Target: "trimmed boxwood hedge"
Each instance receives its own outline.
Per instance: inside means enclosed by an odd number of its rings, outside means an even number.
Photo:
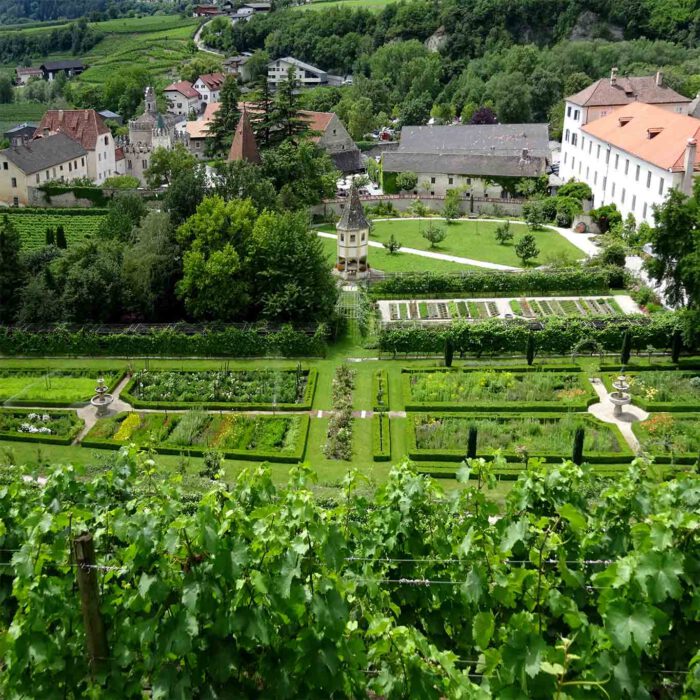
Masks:
[[[419,449],[416,445],[415,427],[413,418],[409,416],[406,422],[406,433],[409,458],[416,461],[430,461],[437,460],[445,462],[462,462],[465,457],[466,444],[463,448],[436,450]],[[633,454],[616,425],[600,423],[589,414],[577,414],[583,421],[599,428],[604,427],[610,430],[615,434],[621,449],[620,453],[598,453],[594,455],[584,454],[584,461],[591,464],[619,464],[621,459],[632,458]],[[532,418],[550,421],[557,421],[560,417],[550,414],[523,413],[521,414],[510,414],[504,419],[521,418]],[[467,414],[470,418],[494,418],[480,410],[471,414],[450,412],[441,413],[435,417],[443,418],[450,417],[466,418]],[[539,458],[550,463],[556,463],[569,457],[560,454],[528,453],[530,459]],[[509,452],[502,452],[503,458],[509,462],[517,462],[522,460],[522,456]],[[477,457],[487,458],[491,456],[487,453],[478,453]]]
[[[491,319],[480,321],[456,321],[452,325],[428,327],[414,323],[403,325],[395,323],[380,332],[378,345],[381,352],[395,354],[443,354],[446,338],[451,338],[455,352],[480,356],[490,354],[525,352],[529,335],[534,332],[538,354],[569,355],[577,345],[586,342],[599,343],[604,350],[610,352],[619,352],[624,332],[630,330],[633,350],[645,349],[649,346],[659,349],[666,349],[669,345],[674,332],[682,329],[682,320],[679,314],[669,312],[650,316],[632,316],[621,318],[586,319],[553,317],[540,319],[535,322],[518,319]]]
[[[306,411],[311,409],[318,379],[318,371],[314,368],[307,370],[307,381],[301,403],[282,403],[277,404],[265,403],[260,404],[248,403],[222,402],[149,401],[138,398],[131,393],[137,377],[135,374],[121,393],[119,397],[136,408],[144,409],[167,410],[184,410],[198,408],[209,410],[244,411],[259,410]],[[166,370],[173,373],[179,370]],[[193,370],[181,370],[190,373]],[[155,369],[151,374],[158,373]],[[230,370],[235,373],[238,370]],[[248,372],[249,370],[239,370]]]
[[[373,457],[374,461],[389,461],[391,458],[391,446],[390,421],[387,414],[383,413],[372,416],[372,427]]]
[[[242,450],[232,450],[220,449],[221,454],[226,458],[244,461],[263,461],[279,463],[297,463],[303,460],[307,442],[310,420],[309,415],[300,415],[301,426],[300,433],[295,452],[291,454],[283,455],[278,452],[269,452]],[[182,455],[200,457],[210,448],[190,446],[185,447],[163,444],[157,444],[152,447],[158,454],[173,455]],[[81,441],[81,447],[101,449],[119,450],[129,442],[120,442],[108,439],[87,437]]]
[[[263,326],[241,327],[233,326],[215,327],[198,333],[186,333],[174,326],[138,333],[104,333],[88,328],[72,331],[60,325],[48,332],[35,332],[16,327],[0,327],[0,355],[15,356],[99,356],[136,357],[140,356],[249,357],[281,356],[290,357],[324,357],[327,349],[328,327],[320,323],[312,336],[289,325],[270,331]]]
[[[373,410],[379,412],[389,410],[390,405],[389,388],[389,381],[387,369],[380,369],[373,372],[372,385],[372,394]],[[383,387],[383,401],[382,405],[379,405],[377,400],[380,382],[381,380]]]
[[[573,404],[564,404],[558,400],[534,402],[530,403],[523,402],[481,403],[474,401],[468,404],[463,404],[452,402],[421,402],[413,401],[410,380],[410,374],[445,372],[459,372],[484,371],[477,368],[451,368],[402,368],[402,387],[406,411],[427,412],[433,411],[466,412],[507,412],[526,413],[542,411],[568,413],[574,411],[584,411],[590,406],[599,402],[599,398],[585,375],[578,376],[580,387],[589,394],[588,398],[581,396],[581,401]],[[506,371],[517,373],[524,373],[536,369],[531,367],[522,369],[494,367],[495,372]],[[576,367],[572,372],[580,372],[580,368]],[[567,373],[565,369],[561,373]]]
[[[53,413],[68,414],[75,414],[78,421],[68,436],[63,437],[54,435],[37,433],[25,433],[0,431],[0,440],[49,444],[68,446],[72,444],[84,426],[84,421],[77,417],[76,411],[53,411]],[[1,412],[16,414],[24,414],[35,413],[36,411],[21,409],[19,410],[9,409]]]

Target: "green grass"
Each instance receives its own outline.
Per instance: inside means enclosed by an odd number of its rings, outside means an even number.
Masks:
[[[38,123],[46,110],[46,106],[41,104],[29,102],[18,102],[20,103],[0,104],[0,138],[9,129],[21,123],[28,122]]]
[[[21,401],[25,403],[34,400],[69,404],[88,401],[94,394],[98,372],[91,372],[86,374],[84,370],[77,370],[75,375],[55,374],[50,371],[43,372],[37,371],[22,373],[7,373],[0,371],[0,401],[11,405],[13,401]],[[118,372],[113,374],[105,374],[104,378],[107,386],[111,386],[117,379]]]
[[[47,228],[56,229],[59,225],[63,226],[68,246],[74,245],[85,240],[96,236],[99,226],[105,215],[102,210],[91,211],[85,214],[75,215],[57,212],[49,209],[28,213],[20,213],[9,211],[1,213],[7,214],[20,233],[23,251],[37,250],[45,245]]]
[[[379,11],[395,0],[315,0],[309,4],[294,6],[298,10],[313,10],[317,11],[337,7],[347,7],[353,9],[359,8]]]
[[[439,273],[464,272],[462,271],[480,269],[474,266],[428,258],[408,253],[399,253],[391,256],[385,249],[370,247],[368,255],[370,266],[375,269],[388,273],[407,272],[420,272],[427,271]],[[336,240],[324,237],[320,239],[330,262],[334,263],[336,256]],[[323,227],[324,231],[334,233],[329,227]]]
[[[431,249],[430,244],[421,234],[428,222],[424,220],[397,219],[389,221],[376,221],[371,236],[371,240],[385,243],[392,233],[403,246],[467,258],[517,267],[521,267],[522,263],[515,253],[515,245],[500,245],[496,240],[494,234],[498,223],[490,221],[476,221],[462,220],[447,224],[437,221],[448,230],[446,239],[435,248]],[[585,255],[555,231],[551,229],[533,232],[540,252],[539,258],[533,261],[532,265],[542,264],[547,257],[554,256],[567,256],[573,259],[580,259]],[[515,243],[525,234],[530,232],[525,224],[511,223]]]

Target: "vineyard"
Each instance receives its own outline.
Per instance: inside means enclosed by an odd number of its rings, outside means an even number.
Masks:
[[[700,477],[692,472],[661,482],[648,463],[637,461],[612,484],[573,464],[544,465],[534,459],[503,502],[494,492],[496,482],[489,464],[473,459],[458,472],[463,487],[448,493],[404,464],[393,468],[386,483],[369,497],[354,473],[347,474],[339,500],[320,503],[311,490],[314,475],[305,467],[292,467],[287,486],[275,487],[266,468],[247,470],[198,499],[187,498],[151,457],[124,452],[109,473],[85,481],[70,467],[55,468],[41,486],[5,469],[0,482],[0,695],[7,697],[97,697],[367,698],[585,700],[597,698],[697,698],[700,691],[698,600]]]
[[[22,247],[24,251],[38,250],[46,244],[46,229],[51,228],[55,230],[59,226],[63,226],[68,246],[74,245],[95,236],[105,215],[105,211],[96,209],[82,210],[77,214],[70,211],[52,209],[50,210],[38,210],[6,211],[1,213],[8,216],[19,232],[22,240]]]

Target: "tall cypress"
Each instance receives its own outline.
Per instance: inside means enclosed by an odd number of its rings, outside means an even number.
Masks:
[[[0,323],[9,323],[14,320],[20,297],[23,273],[21,265],[21,240],[19,232],[6,214],[0,223]]]
[[[528,337],[526,350],[526,354],[527,362],[528,366],[532,366],[534,360],[536,347],[535,344],[534,334],[531,331]]]
[[[673,332],[671,346],[672,361],[674,364],[678,364],[683,346],[683,343],[681,331],[677,329]]]
[[[624,333],[623,337],[621,350],[620,361],[623,366],[628,364],[631,356],[632,344],[631,332],[628,330]]]
[[[233,76],[229,75],[225,79],[220,92],[219,107],[209,126],[208,151],[213,156],[219,156],[226,155],[231,145],[236,127],[240,118],[240,111],[238,105],[240,97],[240,91],[237,81]]]
[[[296,76],[295,68],[290,67],[286,79],[279,83],[272,101],[269,123],[270,132],[269,136],[272,146],[289,138],[293,138],[300,135],[309,130],[308,122],[300,116],[299,96],[300,82]]]
[[[575,432],[574,436],[572,456],[572,461],[579,466],[583,461],[583,451],[585,432],[584,427],[578,427]]]
[[[63,249],[67,249],[67,243],[64,229],[62,225],[59,225],[56,230],[56,244],[58,248]]]
[[[451,337],[447,336],[445,340],[444,351],[444,361],[445,367],[450,367],[452,366],[454,351],[454,346]]]
[[[477,450],[477,429],[475,425],[470,425],[468,431],[467,454],[466,453],[467,459],[472,459],[476,458]]]
[[[45,234],[45,246],[51,246],[55,244],[55,236],[54,231],[52,227],[47,227]]]
[[[267,80],[267,76],[263,75],[259,80],[256,85],[253,99],[249,101],[251,118],[251,124],[259,144],[263,147],[267,147],[270,142],[270,135],[272,126],[271,122],[271,118],[273,99],[269,84]]]

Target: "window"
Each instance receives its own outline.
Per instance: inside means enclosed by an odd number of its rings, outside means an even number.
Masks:
[[[647,203],[644,203],[643,210],[643,218],[646,218],[647,214]]]
[[[11,180],[11,186],[14,188],[18,187],[17,186],[17,179],[16,177],[12,177]]]
[[[38,174],[37,173],[35,177],[36,183],[39,183],[40,181],[40,175]]]
[[[59,168],[60,172],[64,171],[63,170],[63,165],[60,165]]]
[[[609,164],[610,156],[610,148],[606,149],[605,159],[605,163],[608,164]]]
[[[466,178],[466,184],[471,185],[471,178]]]
[[[564,156],[563,162],[566,164],[567,160],[567,154],[565,151]]]
[[[453,176],[449,176],[448,179],[448,184],[452,185],[453,183]]]
[[[606,189],[607,181],[607,177],[603,177],[603,181],[602,186],[604,191]]]
[[[660,177],[659,180],[659,189],[658,191],[659,195],[663,194],[664,182],[664,178]]]
[[[582,168],[582,163],[580,160],[578,170],[579,175],[581,174]]]
[[[127,161],[127,169],[131,170],[132,168],[132,162],[129,158]]]
[[[55,166],[52,170],[52,174],[55,179],[56,176],[56,170]]]
[[[589,141],[589,154],[593,153],[592,152],[592,141]]]
[[[640,165],[636,165],[635,181],[639,181],[640,175]]]
[[[363,232],[361,237],[361,241],[364,242],[366,237],[365,233]]]
[[[585,140],[585,136],[582,136],[581,142],[581,146],[582,150],[584,148]]]
[[[148,167],[148,161],[144,159],[142,161],[142,169],[146,170]]]
[[[69,172],[72,172],[72,163],[69,162],[68,165]]]
[[[571,106],[568,106],[567,109],[567,116],[570,117],[571,115]]]
[[[589,166],[587,166],[586,171],[586,179],[590,178],[589,177],[589,173],[590,169]]]
[[[600,157],[600,144],[598,144],[597,147],[597,153],[596,158],[599,159]]]
[[[636,195],[633,195],[632,200],[631,206],[631,210],[634,211],[636,207]]]
[[[575,110],[574,113],[574,119],[577,120],[579,119],[579,110]]]
[[[8,162],[3,162],[3,168],[4,170],[8,170],[9,168]]]
[[[356,241],[356,236],[355,234],[351,234],[350,237],[350,243],[355,243]]]
[[[614,197],[615,195],[616,183],[613,182],[612,184],[611,193],[611,197]]]
[[[565,134],[565,141],[568,142],[569,142],[569,136],[570,134],[569,129],[566,129]]]
[[[629,159],[626,159],[625,164],[624,174],[627,175],[629,170]]]
[[[571,166],[572,170],[574,169],[575,165],[575,157],[572,157]]]
[[[345,238],[344,240],[344,235],[342,232],[340,235],[340,241],[343,242],[344,242]]]
[[[81,165],[84,166],[85,166],[85,159],[83,156],[81,159]]]
[[[108,136],[105,136],[104,139],[104,144],[107,145],[108,145]]]
[[[624,204],[625,202],[626,191],[625,188],[623,188],[621,194],[621,204]]]
[[[595,171],[593,181],[595,186],[597,183],[597,175],[598,175],[597,171]]]
[[[17,196],[13,197],[13,206],[18,207],[19,205],[19,200]]]
[[[573,146],[576,146],[577,144],[578,139],[578,135],[577,133],[573,133],[572,135],[571,142]]]
[[[648,171],[647,175],[647,179],[646,184],[647,188],[649,188],[651,184],[651,181],[652,175],[651,171]]]
[[[431,177],[430,180],[431,184],[435,184],[435,177]]]
[[[617,154],[615,155],[614,168],[617,169],[618,169],[619,161],[619,154]]]
[[[101,153],[98,153],[98,162],[101,162]]]

